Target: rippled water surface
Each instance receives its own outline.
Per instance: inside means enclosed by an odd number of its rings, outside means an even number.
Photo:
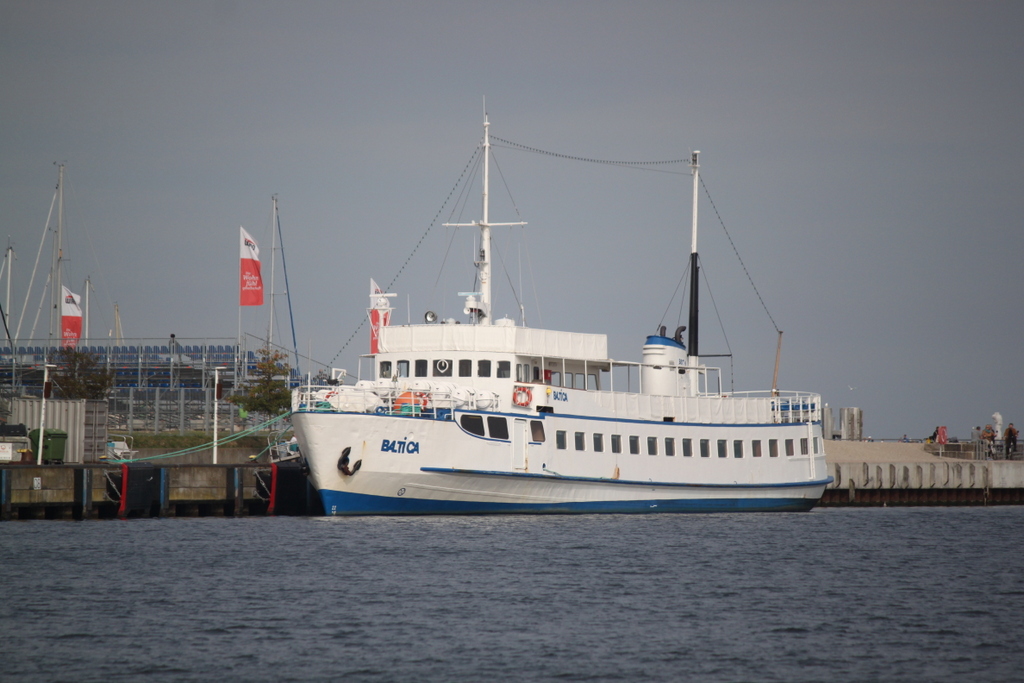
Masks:
[[[889,681],[1022,680],[1024,673],[1024,507],[821,509],[805,514],[511,517],[162,519],[94,522],[37,521],[0,523],[0,680],[295,681],[336,680],[514,680]]]

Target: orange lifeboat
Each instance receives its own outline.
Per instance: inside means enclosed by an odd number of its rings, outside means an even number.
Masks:
[[[420,392],[405,391],[395,399],[394,404],[395,411],[404,414],[418,414],[427,408],[429,401],[426,393]]]

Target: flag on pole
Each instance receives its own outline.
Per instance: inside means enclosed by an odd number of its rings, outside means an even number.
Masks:
[[[370,353],[375,354],[379,352],[379,337],[381,328],[388,325],[392,309],[388,298],[396,294],[386,294],[371,277],[370,283],[370,307],[369,311],[371,336],[370,343]]]
[[[240,226],[240,306],[263,306],[263,284],[261,274],[261,265],[259,259],[259,250],[257,242]]]
[[[82,310],[80,304],[80,297],[69,290],[66,286],[62,286],[61,322],[62,334],[62,347],[75,348],[81,336],[82,326]]]

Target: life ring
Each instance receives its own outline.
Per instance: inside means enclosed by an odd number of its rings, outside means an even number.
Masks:
[[[532,393],[530,388],[521,386],[516,386],[513,392],[513,402],[515,405],[525,407],[530,405],[532,401]]]

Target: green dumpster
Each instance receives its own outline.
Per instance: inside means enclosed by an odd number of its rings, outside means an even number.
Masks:
[[[43,462],[63,462],[65,458],[66,443],[68,436],[66,431],[58,429],[46,429],[43,441]],[[38,445],[39,429],[34,429],[28,434],[32,444],[33,453],[38,457]]]

